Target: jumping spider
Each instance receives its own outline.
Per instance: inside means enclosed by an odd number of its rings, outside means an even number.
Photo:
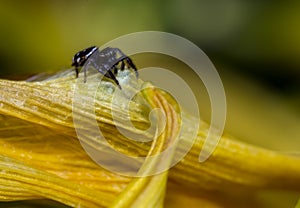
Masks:
[[[72,62],[72,66],[76,67],[75,68],[76,74],[76,78],[78,78],[79,70],[79,68],[83,66],[87,61],[94,54],[97,56],[96,59],[92,59],[90,60],[90,64],[102,74],[106,77],[112,79],[118,86],[121,90],[121,87],[118,81],[114,75],[118,73],[118,69],[117,67],[120,62],[121,64],[120,69],[124,71],[125,65],[129,68],[131,68],[135,70],[136,77],[138,78],[138,72],[136,67],[132,60],[128,57],[118,48],[113,48],[109,47],[102,49],[104,50],[99,50],[99,48],[95,46],[93,46],[80,51],[74,55]],[[84,70],[84,82],[86,82],[86,67]],[[111,71],[114,70],[114,73]]]

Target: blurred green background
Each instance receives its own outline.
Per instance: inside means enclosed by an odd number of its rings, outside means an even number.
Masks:
[[[198,45],[210,58],[216,66],[224,85],[228,104],[226,131],[248,142],[291,154],[298,154],[300,147],[300,20],[300,1],[296,0],[282,1],[240,1],[236,0],[218,1],[191,0],[183,1],[178,0],[126,1],[100,1],[92,0],[70,1],[16,1],[0,0],[0,67],[0,78],[15,79],[42,72],[54,72],[70,68],[71,60],[74,54],[78,51],[92,45],[100,46],[110,40],[129,33],[147,30],[156,30],[174,33],[190,40]],[[203,101],[202,117],[209,120],[209,101]],[[142,61],[136,60],[138,66],[143,66]]]
[[[300,145],[295,147],[294,141],[299,140],[300,90],[300,1],[239,1],[235,0],[221,1],[199,1],[195,0],[185,1],[173,0],[157,1],[97,1],[93,0],[77,1],[16,1],[0,0],[0,43],[0,77],[13,79],[41,72],[54,72],[65,69],[70,68],[71,60],[76,52],[91,45],[101,45],[124,34],[147,30],[158,30],[174,33],[190,40],[198,45],[210,58],[216,66],[224,83],[228,104],[227,130],[237,136],[255,143],[277,149],[294,151],[300,149]],[[209,114],[204,110],[203,117],[209,119]],[[137,61],[138,67],[144,64]]]

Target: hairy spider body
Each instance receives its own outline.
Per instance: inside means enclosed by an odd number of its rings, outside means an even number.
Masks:
[[[118,48],[114,48],[108,47],[101,50],[96,46],[92,46],[76,53],[73,58],[71,65],[75,67],[76,75],[77,79],[79,72],[79,68],[83,66],[89,59],[89,64],[91,65],[106,77],[112,79],[118,86],[121,90],[121,87],[118,81],[115,76],[118,71],[117,64],[121,63],[120,69],[124,71],[125,65],[129,68],[135,69],[136,76],[138,79],[138,72],[136,67],[132,60],[128,57]],[[86,67],[84,70],[84,82],[86,82]],[[93,53],[95,56],[92,57]],[[114,73],[111,71],[114,70]]]

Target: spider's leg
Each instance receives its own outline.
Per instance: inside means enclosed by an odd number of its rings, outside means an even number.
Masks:
[[[136,76],[137,79],[138,77],[138,72],[137,68],[131,59],[127,56],[118,48],[116,48],[112,49],[121,55],[121,57],[117,60],[119,60],[118,62],[122,61],[123,64],[124,60],[126,61],[125,63],[129,68],[133,68],[135,72]]]
[[[125,57],[126,63],[128,64],[129,68],[133,68],[135,72],[136,77],[138,80],[139,73],[138,75],[138,71],[135,65],[132,60],[128,57]]]
[[[124,61],[121,61],[121,70],[124,70],[125,66],[125,65]]]
[[[106,77],[113,80],[118,86],[121,91],[121,87],[118,81],[113,73],[112,72],[110,67],[109,69],[109,65],[100,65],[97,69],[99,73],[103,74]]]
[[[124,55],[125,56],[123,56],[119,59],[119,63],[121,61],[123,65],[126,64],[128,68],[130,68],[134,69],[137,80],[139,75],[138,72],[138,71],[135,65],[132,60],[128,57]],[[121,68],[122,70],[122,65]]]
[[[111,79],[116,83],[120,90],[122,89],[118,81],[115,76],[112,72],[113,71],[109,70],[107,72]]]
[[[113,71],[114,69],[114,74],[117,74],[118,73],[118,69],[116,65],[118,64],[116,64],[112,66]]]
[[[76,78],[78,78],[79,71],[78,66],[75,66]]]
[[[125,55],[122,55],[121,57],[117,59],[116,63],[122,62],[121,63],[121,70],[125,69],[124,68],[125,63],[126,64],[128,68],[133,68],[135,72],[136,77],[138,80],[138,71],[135,65],[130,58]]]
[[[104,76],[110,79],[112,79],[112,78],[108,72],[104,74]],[[101,71],[100,73],[102,73]]]

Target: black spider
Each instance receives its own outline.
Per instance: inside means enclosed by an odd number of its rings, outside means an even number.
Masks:
[[[108,47],[102,50],[99,50],[99,48],[95,46],[93,46],[80,51],[74,55],[72,63],[72,66],[75,66],[76,74],[76,78],[78,78],[79,71],[79,67],[81,67],[85,64],[87,60],[95,57],[91,57],[94,53],[96,57],[90,61],[90,64],[102,74],[107,77],[113,80],[118,86],[121,90],[121,86],[120,86],[118,81],[115,76],[114,73],[117,74],[118,70],[117,66],[121,61],[121,65],[120,70],[124,70],[125,65],[129,68],[133,68],[135,71],[137,79],[138,77],[138,72],[136,67],[132,60],[123,53],[120,49]],[[86,68],[84,71],[84,82],[86,82]],[[113,74],[111,70],[114,70]]]

